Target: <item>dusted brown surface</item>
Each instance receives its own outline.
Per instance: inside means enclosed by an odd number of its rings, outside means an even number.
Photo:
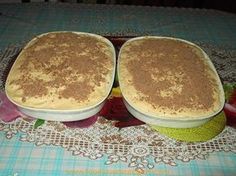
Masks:
[[[14,65],[7,82],[7,91],[10,92],[14,89],[21,97],[18,101],[21,103],[33,103],[28,99],[49,99],[53,104],[57,100],[67,99],[67,103],[69,99],[75,103],[83,105],[90,104],[91,98],[99,100],[92,100],[94,103],[102,99],[105,95],[112,78],[113,61],[112,59],[113,55],[111,46],[105,42],[100,38],[90,36],[85,34],[81,35],[69,32],[65,32],[63,33],[50,33],[35,40],[24,49]],[[17,76],[12,76],[16,74],[21,74]],[[51,102],[47,100],[47,104]]]
[[[207,114],[212,113],[218,110],[222,103],[220,97],[219,83],[215,75],[215,73],[205,60],[203,55],[199,49],[183,42],[174,40],[162,39],[162,40],[148,38],[150,39],[138,40],[128,43],[121,49],[120,60],[120,81],[122,92],[132,105],[136,103],[136,105],[145,111],[152,113],[157,111],[159,115],[176,116],[187,116],[188,113],[196,116],[197,114],[201,116],[205,113]]]

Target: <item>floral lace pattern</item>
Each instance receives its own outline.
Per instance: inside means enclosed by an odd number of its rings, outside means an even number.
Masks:
[[[79,155],[94,160],[105,157],[106,161],[105,164],[110,165],[119,162],[127,163],[128,167],[134,168],[137,172],[144,173],[146,169],[152,169],[156,166],[154,165],[163,163],[172,166],[177,166],[177,161],[188,162],[197,159],[206,159],[210,153],[222,151],[236,153],[236,129],[227,126],[222,133],[210,141],[199,143],[189,143],[177,141],[164,136],[154,131],[149,126],[144,125],[133,127],[124,128],[120,130],[114,127],[111,121],[99,116],[98,120],[92,127],[80,129],[78,128],[69,128],[62,123],[58,122],[52,122],[48,121],[43,125],[34,130],[34,126],[35,120],[31,120],[20,118],[10,123],[6,123],[0,120],[0,130],[5,133],[6,138],[10,139],[18,133],[20,133],[20,141],[35,143],[37,146],[44,145],[51,145],[60,146],[69,151],[71,151],[72,155]]]
[[[227,47],[219,47],[203,43],[197,42],[196,43],[200,46],[201,46],[208,55],[212,61],[220,77],[224,83],[231,83],[236,82],[236,69],[235,71],[236,65],[236,49],[224,49]]]

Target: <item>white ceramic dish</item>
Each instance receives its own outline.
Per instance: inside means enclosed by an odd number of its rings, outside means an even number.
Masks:
[[[165,117],[156,116],[151,114],[148,114],[135,107],[129,100],[128,98],[127,98],[122,94],[124,102],[125,105],[128,110],[133,116],[142,121],[146,123],[151,125],[155,125],[172,128],[191,128],[196,127],[202,125],[213,118],[213,117],[221,111],[222,111],[224,104],[224,93],[222,84],[214,66],[206,53],[198,46],[193,43],[190,42],[182,39],[173,38],[169,37],[149,36],[146,36],[142,37],[138,37],[128,40],[127,42],[131,42],[137,40],[148,38],[169,39],[181,41],[194,46],[201,50],[201,51],[206,59],[210,67],[216,74],[215,74],[220,85],[219,84],[221,94],[220,97],[222,101],[219,110],[215,112],[209,116],[203,116],[196,119],[176,119]],[[118,63],[117,67],[118,73],[118,79],[120,78],[119,74],[120,52],[118,58]],[[121,93],[124,88],[120,82],[120,84]],[[121,47],[120,51],[122,51],[122,48],[125,47],[126,42],[122,47]]]
[[[150,125],[156,125],[164,127],[175,128],[192,128],[200,126],[209,121],[212,117],[195,120],[181,120],[165,119],[157,117],[154,117],[147,114],[145,114],[136,109],[129,104],[124,98],[123,100],[126,107],[131,114],[136,118]]]
[[[85,119],[90,117],[98,113],[102,108],[104,104],[106,99],[109,95],[110,92],[112,88],[113,82],[115,77],[116,59],[115,49],[111,42],[107,39],[99,35],[89,33],[79,32],[74,32],[72,33],[80,34],[84,34],[95,37],[100,38],[108,44],[110,45],[113,51],[113,58],[110,58],[113,60],[113,64],[112,79],[110,82],[109,87],[107,90],[106,96],[99,102],[95,105],[84,108],[69,110],[63,110],[45,109],[33,108],[25,106],[20,105],[12,100],[10,96],[7,95],[10,101],[14,103],[22,113],[32,117],[46,120],[57,121],[65,121],[63,122],[70,121],[76,121]],[[30,45],[37,39],[49,33],[44,33],[31,40],[25,47],[26,48]],[[57,31],[52,33],[63,32],[72,32],[70,31]]]

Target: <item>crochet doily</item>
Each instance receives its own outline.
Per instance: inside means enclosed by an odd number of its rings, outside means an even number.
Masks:
[[[177,166],[178,161],[187,162],[197,159],[207,159],[210,153],[222,151],[236,153],[236,129],[227,126],[222,133],[210,141],[199,143],[192,143],[180,142],[166,137],[155,131],[151,130],[149,126],[145,125],[124,128],[120,130],[113,126],[113,122],[102,117],[99,117],[97,122],[92,126],[88,128],[69,128],[62,123],[58,122],[47,122],[35,130],[33,126],[35,121],[19,118],[10,123],[5,123],[0,120],[0,131],[5,133],[6,138],[10,139],[19,132],[21,134],[19,138],[20,141],[36,143],[34,145],[51,145],[63,147],[65,149],[72,152],[72,155],[79,155],[94,160],[105,157],[106,161],[105,164],[110,165],[119,162],[127,163],[127,166],[134,168],[137,172],[144,173],[146,169],[151,169],[155,167],[155,165],[163,163],[172,166]]]

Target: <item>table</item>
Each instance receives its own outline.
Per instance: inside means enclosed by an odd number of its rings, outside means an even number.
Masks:
[[[221,134],[210,141],[199,143],[187,143],[176,141],[156,132],[154,132],[146,125],[121,129],[114,128],[112,122],[100,117],[98,121],[92,127],[84,129],[71,129],[58,122],[47,122],[38,128],[34,129],[34,120],[19,118],[11,122],[0,121],[0,175],[6,176],[49,175],[176,175],[236,175],[236,129],[227,126]],[[20,50],[28,40],[37,35],[48,31],[79,31],[95,33],[108,36],[127,36],[156,35],[178,37],[197,43],[210,55],[224,83],[236,82],[236,15],[214,10],[133,6],[55,3],[13,3],[11,4],[0,4],[0,75],[3,75],[8,63]],[[0,84],[3,91],[3,79]]]

